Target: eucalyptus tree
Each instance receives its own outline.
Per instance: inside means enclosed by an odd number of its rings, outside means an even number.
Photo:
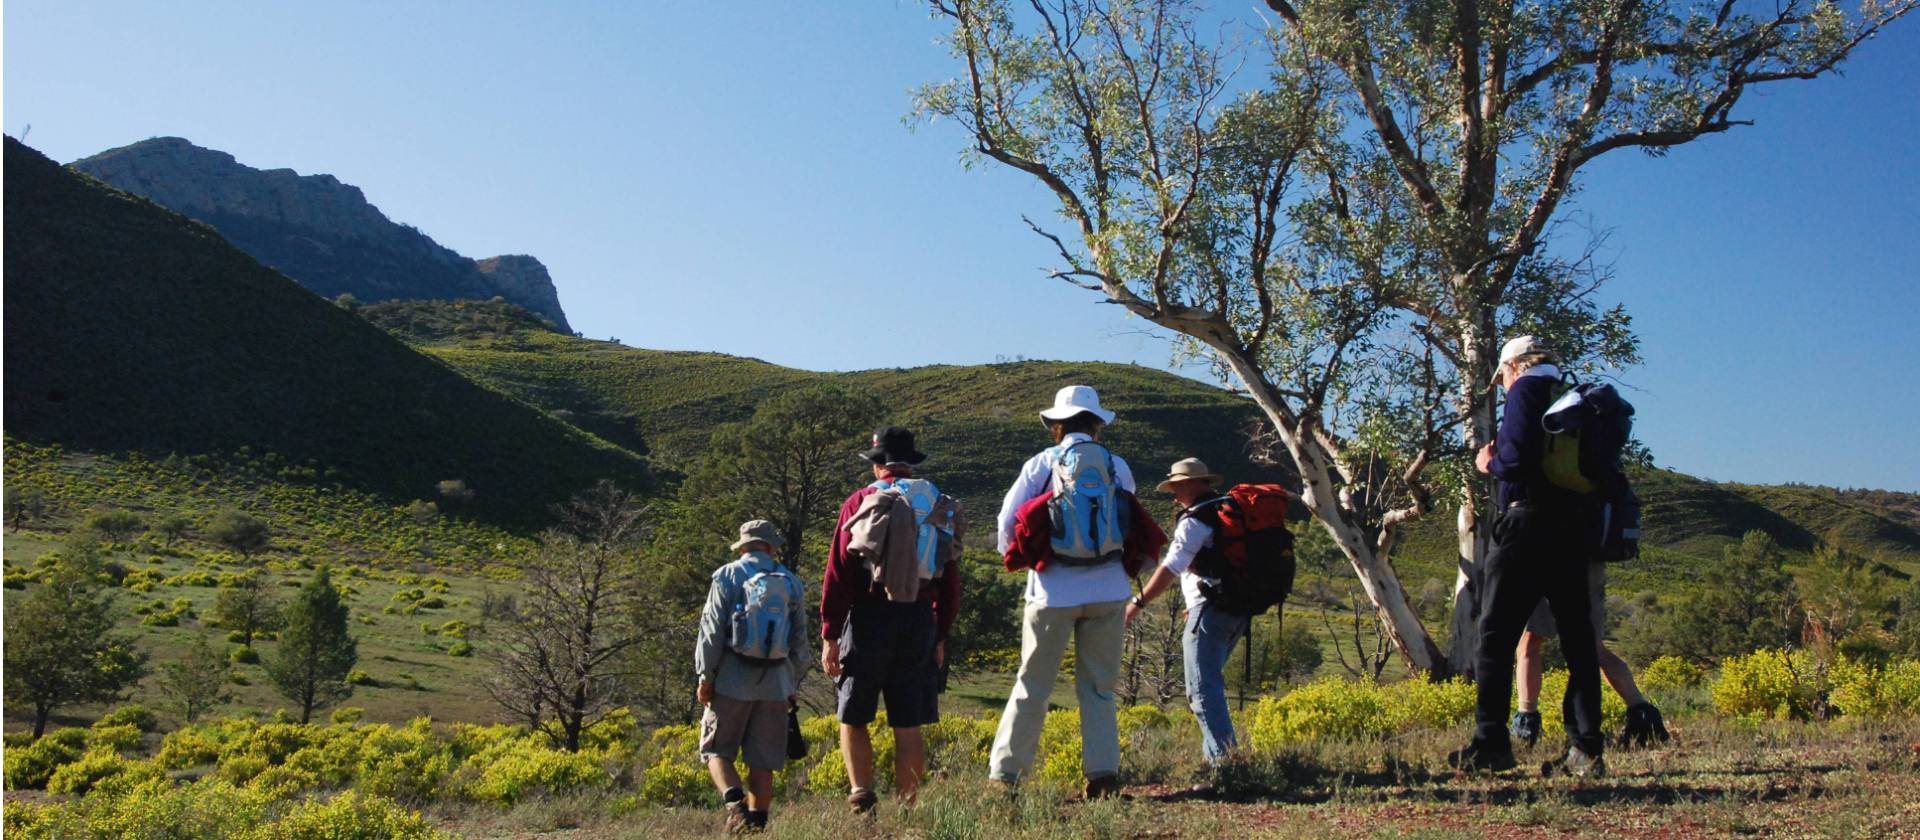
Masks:
[[[1591,0],[1522,4],[1509,0],[1269,2],[1265,29],[1208,26],[1194,3],[1176,0],[930,0],[949,23],[959,77],[916,92],[917,115],[959,123],[971,140],[967,163],[994,162],[1033,177],[1058,200],[1063,232],[1027,220],[1063,261],[1052,273],[1179,335],[1185,347],[1258,403],[1271,425],[1271,445],[1299,470],[1303,501],[1354,568],[1387,636],[1411,668],[1435,674],[1466,668],[1473,648],[1474,583],[1487,543],[1484,489],[1463,465],[1495,432],[1491,372],[1500,335],[1520,329],[1542,333],[1583,366],[1631,364],[1637,349],[1624,309],[1598,307],[1591,293],[1605,278],[1585,242],[1550,244],[1581,167],[1606,153],[1635,148],[1655,153],[1746,124],[1733,111],[1755,87],[1831,74],[1853,50],[1920,0],[1866,0],[1850,9],[1831,3],[1656,0]],[[1457,504],[1460,560],[1450,655],[1443,655],[1423,626],[1389,560],[1400,526],[1447,504]]]

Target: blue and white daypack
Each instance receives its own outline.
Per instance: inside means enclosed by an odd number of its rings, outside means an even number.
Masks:
[[[953,531],[953,522],[936,523],[929,519],[941,496],[934,483],[923,479],[899,478],[891,480],[877,480],[871,486],[878,490],[892,490],[900,494],[912,509],[915,523],[915,556],[920,578],[924,580],[938,576],[943,555],[940,550],[942,537],[951,542]]]
[[[1090,440],[1056,446],[1048,506],[1051,528],[1051,547],[1055,561],[1069,566],[1091,566],[1119,560],[1123,553],[1125,516],[1121,508],[1114,477],[1113,456],[1104,446]]]
[[[784,567],[776,565],[775,569],[755,573],[744,582],[739,600],[735,603],[731,617],[729,648],[742,658],[766,665],[774,665],[785,661],[789,654],[790,619],[793,605],[801,596],[800,584]]]

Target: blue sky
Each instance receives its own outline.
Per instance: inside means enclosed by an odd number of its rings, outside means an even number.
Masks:
[[[952,126],[904,127],[909,87],[955,73],[922,6],[905,0],[791,4],[639,3],[185,3],[13,0],[4,5],[4,129],[62,162],[157,135],[179,135],[255,166],[332,174],[359,187],[388,215],[471,257],[530,252],[549,266],[576,329],[643,347],[724,351],[815,370],[991,361],[1008,357],[1115,360],[1166,367],[1170,349],[1165,335],[1039,273],[1056,260],[1019,220],[1052,209],[1035,185],[1008,170],[960,167],[963,139]],[[1665,465],[1714,479],[1920,489],[1920,328],[1920,160],[1912,134],[1920,116],[1920,21],[1909,20],[1866,46],[1839,78],[1773,88],[1743,108],[1759,124],[1654,158],[1627,152],[1591,164],[1575,210],[1611,231],[1607,251],[1618,277],[1604,294],[1634,311],[1647,364],[1622,374],[1640,408],[1640,433]]]

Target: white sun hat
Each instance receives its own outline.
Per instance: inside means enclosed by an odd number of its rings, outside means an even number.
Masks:
[[[1092,387],[1081,385],[1072,385],[1060,389],[1056,394],[1053,406],[1040,412],[1040,416],[1046,421],[1063,421],[1081,413],[1091,413],[1103,423],[1112,423],[1115,413],[1102,408],[1097,392]]]
[[[1544,342],[1532,335],[1522,335],[1509,340],[1502,347],[1496,369],[1521,356],[1536,353],[1550,353]]]

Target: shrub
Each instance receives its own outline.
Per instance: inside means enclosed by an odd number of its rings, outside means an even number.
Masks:
[[[478,776],[467,789],[467,794],[473,799],[509,806],[535,794],[555,795],[582,791],[606,784],[610,779],[593,755],[555,750],[524,739],[496,752],[476,756],[467,763],[483,762]]]
[[[1675,693],[1699,688],[1706,680],[1706,670],[1691,661],[1675,656],[1662,656],[1647,665],[1639,674],[1639,682],[1647,691],[1656,692]]]
[[[231,649],[229,655],[229,660],[236,664],[258,664],[261,659],[258,651],[249,646],[238,646]]]
[[[127,704],[115,708],[104,715],[94,724],[95,729],[104,726],[127,725],[135,726],[140,732],[152,732],[158,729],[158,718],[139,704]]]
[[[173,770],[215,763],[219,758],[221,742],[204,730],[194,727],[187,727],[168,734],[162,742],[161,748],[155,756],[155,762],[164,769]]]
[[[363,719],[365,711],[363,707],[343,706],[333,711],[330,716],[330,721],[335,724],[347,725],[359,723]]]
[[[663,758],[644,771],[640,782],[639,797],[641,802],[656,806],[682,806],[702,804],[710,798],[713,787],[707,773],[695,766]]]
[[[1084,778],[1083,771],[1079,711],[1075,710],[1050,710],[1043,725],[1040,743],[1035,761],[1035,774],[1037,778],[1072,783]]]
[[[5,780],[7,789],[36,789],[45,787],[59,768],[80,758],[84,754],[88,733],[86,729],[68,728],[55,731],[35,741],[25,748],[11,747],[5,750]]]
[[[113,838],[140,838],[144,840],[254,840],[274,836],[259,829],[265,818],[266,801],[256,793],[242,791],[220,780],[209,780],[190,785],[178,785],[156,776],[131,785],[114,796],[90,796],[56,807],[41,808],[19,834],[20,840],[109,840]],[[14,811],[20,806],[9,801],[5,808],[9,820],[6,833],[9,840],[15,837]]]
[[[254,776],[248,783],[248,787],[273,800],[279,800],[291,798],[301,793],[321,786],[321,780],[309,770],[288,765],[270,766]]]
[[[133,725],[102,725],[105,721],[95,723],[89,730],[87,742],[88,750],[104,750],[118,753],[133,749],[140,743],[141,731]]]
[[[806,785],[808,791],[818,795],[827,796],[844,795],[850,786],[850,780],[846,771],[842,752],[836,746],[823,754],[818,762],[809,773]]]
[[[111,749],[91,749],[79,759],[61,766],[46,783],[48,793],[81,795],[108,781],[124,774],[130,777],[125,781],[134,783],[161,776],[161,769],[148,762],[132,762]]]
[[[282,840],[438,840],[452,837],[434,829],[416,812],[410,811],[383,797],[362,795],[348,790],[328,802],[308,801],[259,832],[258,837]]]
[[[1834,668],[1832,700],[1834,706],[1847,715],[1876,720],[1920,716],[1920,661],[1905,660],[1883,666],[1842,662]]]
[[[352,669],[346,677],[346,682],[351,685],[362,686],[378,686],[379,684],[366,671],[359,669]]]
[[[221,758],[217,768],[218,777],[234,784],[245,784],[266,770],[270,765],[264,756],[248,754],[240,754]]]
[[[1546,672],[1543,676],[1539,707],[1542,717],[1542,733],[1564,732],[1563,708],[1560,699],[1564,697],[1569,674],[1565,670],[1555,669]],[[1610,689],[1602,677],[1601,682],[1601,727],[1603,731],[1612,731],[1622,728],[1625,722],[1625,704],[1618,694]]]
[[[458,657],[470,657],[473,652],[473,648],[471,644],[463,640],[458,640],[450,644],[446,649],[446,653],[451,656]]]
[[[1297,688],[1282,697],[1265,697],[1254,706],[1247,725],[1248,745],[1258,751],[1277,751],[1283,744],[1319,738],[1356,739],[1381,733],[1386,728],[1386,709],[1380,686],[1370,681],[1333,678],[1313,681]]]
[[[1820,672],[1806,652],[1768,649],[1722,660],[1720,677],[1713,683],[1711,691],[1716,710],[1722,715],[1747,719],[1810,719],[1823,694],[1816,675]]]
[[[1385,704],[1385,727],[1388,732],[1398,732],[1416,728],[1445,729],[1472,720],[1476,697],[1476,687],[1463,679],[1457,677],[1438,683],[1422,679],[1411,679],[1384,687],[1382,693]]]

